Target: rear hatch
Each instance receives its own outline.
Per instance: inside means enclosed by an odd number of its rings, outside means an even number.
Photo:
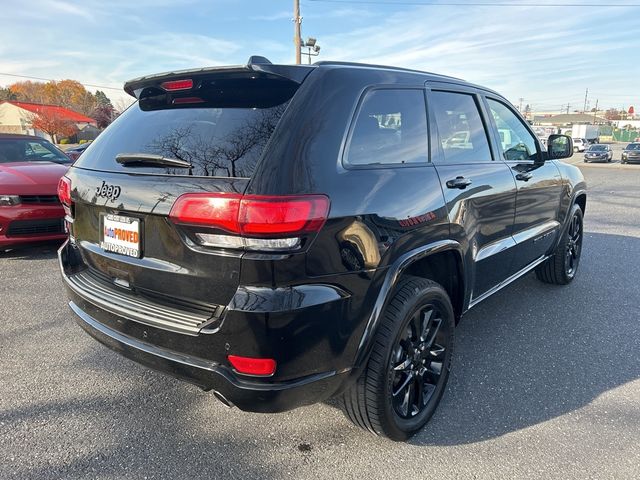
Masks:
[[[101,300],[150,311],[164,305],[193,313],[196,319],[215,318],[230,301],[239,283],[242,250],[206,247],[197,242],[198,226],[178,225],[168,217],[174,204],[182,194],[218,192],[231,198],[243,194],[292,96],[311,69],[250,63],[246,66],[171,73],[133,80],[124,88],[139,99],[93,142],[68,173],[72,203],[67,209],[71,220],[71,237],[78,249],[84,268],[76,286],[102,295]],[[204,324],[186,320],[187,332]]]

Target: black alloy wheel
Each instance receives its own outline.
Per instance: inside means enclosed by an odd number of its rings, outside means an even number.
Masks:
[[[428,304],[418,309],[411,318],[401,337],[396,343],[392,356],[391,373],[392,377],[392,402],[395,413],[401,418],[408,419],[415,417],[423,411],[435,392],[441,377],[449,339],[445,329],[441,328],[443,324],[442,314],[436,305]]]
[[[449,296],[443,287],[434,281],[419,277],[405,276],[400,281],[386,308],[373,340],[373,348],[365,369],[355,384],[342,394],[342,407],[347,417],[355,424],[373,433],[398,441],[406,440],[420,430],[431,418],[444,392],[451,364],[455,325],[455,316]]]
[[[565,264],[565,269],[566,275],[570,278],[574,277],[578,267],[582,245],[583,232],[582,217],[581,212],[574,212],[569,225],[568,234],[568,238],[566,243]]]
[[[570,211],[568,218],[568,224],[559,243],[551,256],[536,268],[535,272],[538,279],[542,282],[559,285],[565,285],[571,282],[576,275],[579,264],[582,251],[583,235],[583,213],[581,208],[578,204],[574,204]]]

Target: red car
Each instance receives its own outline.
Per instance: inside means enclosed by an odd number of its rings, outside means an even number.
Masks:
[[[39,137],[13,134],[0,134],[0,251],[17,245],[42,241],[61,240],[67,237],[64,228],[64,211],[57,196],[57,184],[72,162],[65,154],[49,142]]]

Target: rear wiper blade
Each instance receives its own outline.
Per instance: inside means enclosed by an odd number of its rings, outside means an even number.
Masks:
[[[125,166],[133,166],[137,165],[142,166],[146,165],[153,166],[163,166],[181,168],[193,168],[189,162],[183,160],[146,153],[121,153],[116,156],[116,162],[117,162]]]

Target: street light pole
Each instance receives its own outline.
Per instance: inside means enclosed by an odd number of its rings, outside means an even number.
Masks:
[[[293,19],[294,25],[294,35],[295,55],[296,61],[294,62],[298,65],[301,64],[301,23],[302,19],[300,15],[300,9],[299,0],[294,0],[294,15]]]
[[[303,46],[307,48],[307,52],[303,54],[308,56],[308,63],[311,64],[311,56],[318,56],[320,51],[320,47],[317,43],[317,39],[313,37],[309,37],[306,41]]]

